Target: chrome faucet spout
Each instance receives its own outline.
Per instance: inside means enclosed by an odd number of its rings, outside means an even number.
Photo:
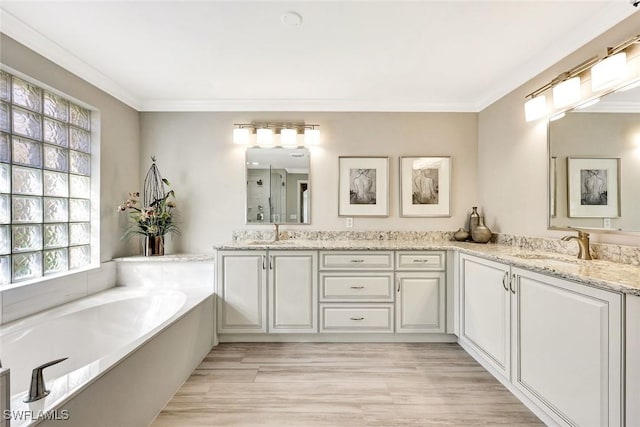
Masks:
[[[41,399],[49,395],[50,391],[46,389],[43,376],[43,370],[48,367],[62,362],[68,359],[67,357],[48,362],[44,364],[33,369],[28,398],[23,402],[28,403],[33,402]]]
[[[275,223],[274,226],[274,241],[279,241],[279,224]]]

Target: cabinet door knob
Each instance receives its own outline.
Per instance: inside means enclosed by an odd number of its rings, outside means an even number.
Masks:
[[[350,288],[355,289],[362,289],[365,287],[361,285],[353,285],[351,286],[350,287]]]
[[[513,274],[512,275],[510,285],[511,292],[514,294],[516,293],[515,287],[516,285],[516,281],[517,277],[515,273]]]
[[[265,270],[266,270],[266,262],[265,258],[266,258],[263,254],[262,259],[262,269]]]
[[[272,270],[273,270],[273,255],[271,255],[269,259],[269,269]]]
[[[357,321],[364,320],[364,317],[350,317],[351,320]]]
[[[509,276],[509,272],[508,271],[504,274],[502,282],[504,290],[508,292],[509,292],[509,289],[507,285],[507,281]]]
[[[400,292],[400,279],[396,279],[397,291],[398,292]]]

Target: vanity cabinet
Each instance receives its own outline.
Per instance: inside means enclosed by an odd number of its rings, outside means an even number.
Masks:
[[[394,251],[320,251],[320,333],[394,333],[394,288],[393,281]]]
[[[446,305],[445,301],[446,293],[445,266],[446,253],[442,251],[397,251],[396,256],[396,289],[397,293],[396,308],[396,333],[445,333]]]
[[[261,333],[314,333],[318,331],[317,318],[317,253],[313,251],[274,251],[253,250],[249,251],[219,251],[218,256],[218,332],[234,334]]]
[[[317,318],[318,296],[317,263],[317,251],[269,251],[268,255],[269,259],[268,267],[269,271],[269,333],[314,333],[318,331]]]
[[[560,425],[611,426],[622,425],[622,295],[467,255],[460,254],[460,342],[473,355],[506,383],[537,406],[552,420]]]
[[[217,293],[218,297],[217,324],[219,333],[267,333],[267,251],[220,251],[217,258]]]

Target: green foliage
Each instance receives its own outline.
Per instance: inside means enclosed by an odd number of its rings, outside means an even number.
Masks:
[[[179,229],[174,222],[173,213],[173,209],[177,206],[174,200],[175,196],[174,190],[170,190],[163,198],[153,200],[148,206],[138,207],[140,196],[139,192],[129,193],[129,198],[122,204],[118,206],[118,212],[127,212],[131,221],[130,226],[126,231],[122,238],[124,239],[136,234],[147,236],[162,236],[168,233],[175,233],[179,234]],[[167,180],[163,180],[166,185],[169,185]]]

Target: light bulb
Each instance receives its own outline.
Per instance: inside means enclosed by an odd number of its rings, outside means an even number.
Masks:
[[[627,69],[627,60],[625,51],[620,53],[607,57],[595,65],[591,68],[591,84],[593,92],[608,88],[621,81],[625,77]]]
[[[258,129],[257,130],[257,144],[261,146],[269,146],[273,145],[273,132],[271,129],[267,128],[260,128]]]
[[[308,129],[305,129],[304,134],[305,145],[316,145],[319,143],[320,133],[319,129],[310,128],[306,128]]]
[[[546,115],[548,111],[546,97],[545,95],[540,95],[529,100],[525,104],[525,121],[530,122],[536,120]]]
[[[283,128],[280,132],[280,140],[282,145],[285,146],[293,146],[297,145],[297,130],[292,128]]]
[[[580,77],[578,76],[564,81],[553,87],[553,103],[556,108],[565,107],[579,100],[581,96]]]
[[[236,144],[245,145],[249,143],[250,132],[250,128],[235,128],[233,131],[233,143]]]

